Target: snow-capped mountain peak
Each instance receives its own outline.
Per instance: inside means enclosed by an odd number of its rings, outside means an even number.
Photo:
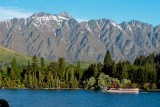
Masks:
[[[62,12],[59,14],[50,14],[42,12],[41,13],[37,13],[33,15],[26,19],[18,19],[16,18],[11,20],[5,21],[0,22],[0,45],[11,49],[17,52],[23,53],[29,55],[36,55],[41,57],[45,57],[56,60],[60,57],[65,57],[67,61],[75,61],[79,60],[86,61],[92,60],[93,61],[103,61],[104,56],[107,50],[111,51],[112,58],[117,61],[120,60],[128,60],[132,61],[138,56],[142,55],[147,55],[153,52],[159,52],[160,42],[160,26],[154,27],[146,23],[138,21],[124,22],[118,25],[115,21],[105,19],[93,20],[88,21],[79,23],[66,12]]]

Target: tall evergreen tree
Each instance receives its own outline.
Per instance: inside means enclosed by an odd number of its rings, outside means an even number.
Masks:
[[[64,58],[60,58],[58,59],[59,65],[59,75],[61,80],[64,79],[65,73],[65,68],[66,70],[65,63],[65,59]]]
[[[116,71],[117,70],[115,61],[114,60],[111,66],[111,77],[112,77],[116,78],[116,74],[117,76]]]
[[[121,79],[128,79],[128,71],[127,64],[124,63],[126,62],[123,62],[122,67],[122,72]]]
[[[13,80],[17,80],[21,78],[21,72],[19,68],[15,57],[14,57],[12,61],[11,70],[11,79]]]
[[[116,71],[117,69],[116,74],[116,78],[120,79],[121,81],[122,79],[122,72],[123,66],[121,61],[120,60],[117,64]]]
[[[47,80],[48,88],[52,88],[53,84],[52,85],[53,81],[53,76],[51,72],[49,72],[47,76]]]
[[[37,82],[38,82],[37,78],[37,74],[36,76],[39,66],[38,65],[38,60],[36,55],[34,55],[32,59],[32,74],[33,86],[36,87],[37,87]]]
[[[38,60],[36,55],[34,55],[32,59],[32,68],[35,73],[37,69],[38,71],[38,66],[39,68],[38,64]]]
[[[29,60],[27,66],[27,71],[30,71],[31,69],[31,65]]]
[[[93,77],[94,75],[95,79],[98,75],[98,71],[97,64],[92,65],[95,67],[93,69],[94,71]]]
[[[42,72],[43,71],[39,70],[38,77],[38,83],[40,87],[42,87],[45,76]]]
[[[71,88],[75,88],[75,79],[74,72],[74,68],[71,68],[70,75],[70,84]]]
[[[54,76],[59,76],[59,63],[57,62],[51,62],[48,67],[48,71],[51,71],[54,77],[55,79],[56,77]]]
[[[97,63],[98,72],[102,72],[103,68],[103,64],[100,62]]]
[[[81,77],[82,79],[83,72],[80,66],[80,61],[78,59],[76,71],[76,76],[79,81],[80,81]]]
[[[112,72],[111,70],[113,69],[111,67],[113,62],[111,56],[111,55],[109,51],[107,51],[105,55],[104,62],[103,72],[106,74],[111,76]]]
[[[112,59],[111,55],[109,51],[107,51],[105,55],[104,61],[104,65],[107,67],[111,65],[112,63]]]
[[[41,69],[44,69],[45,65],[44,57],[41,57],[40,63],[41,65]]]
[[[69,72],[66,68],[65,77],[67,88],[69,88]]]

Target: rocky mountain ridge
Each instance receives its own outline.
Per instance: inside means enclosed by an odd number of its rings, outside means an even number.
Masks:
[[[16,18],[9,20],[0,22],[0,45],[8,48],[17,52],[28,55],[35,55],[51,59],[56,60],[60,57],[65,57],[66,61],[73,62],[78,60],[85,61],[103,61],[104,55],[108,49],[111,53],[113,59],[117,61],[120,60],[129,60],[133,62],[137,55],[147,55],[153,52],[159,52],[160,40],[160,25],[155,27],[149,24],[134,20],[129,22],[123,22],[120,24],[115,23],[113,20],[102,19],[96,20],[92,20],[84,22],[79,22],[66,12],[63,12],[59,14],[51,14],[40,12],[42,13],[37,13],[25,19],[20,19]]]

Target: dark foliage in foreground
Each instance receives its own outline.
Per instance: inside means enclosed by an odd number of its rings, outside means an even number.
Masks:
[[[3,99],[0,99],[0,107],[9,107],[9,105],[7,101]]]

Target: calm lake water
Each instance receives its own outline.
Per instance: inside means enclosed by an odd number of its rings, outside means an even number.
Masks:
[[[11,107],[159,107],[160,105],[160,93],[158,92],[153,92],[145,93],[147,92],[142,92],[138,94],[110,94],[98,91],[78,90],[0,90],[0,99],[2,98],[7,100],[9,102],[10,106]]]

